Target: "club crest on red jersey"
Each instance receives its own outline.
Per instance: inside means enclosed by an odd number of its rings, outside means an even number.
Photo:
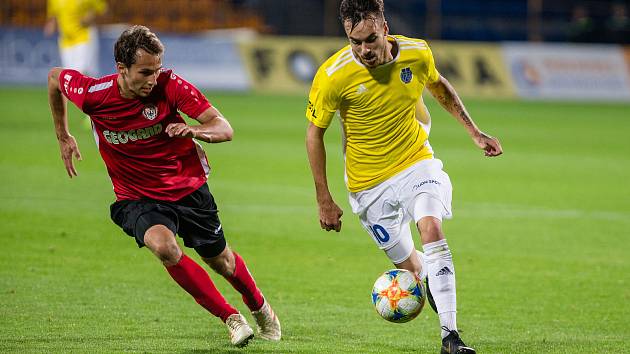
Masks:
[[[158,111],[157,106],[156,106],[152,104],[148,104],[150,105],[146,105],[143,110],[143,115],[146,119],[151,120],[155,119],[157,117],[158,113]]]

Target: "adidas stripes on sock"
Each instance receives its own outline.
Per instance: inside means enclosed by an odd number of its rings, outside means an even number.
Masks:
[[[456,292],[455,271],[450,250],[445,238],[444,239],[423,245],[426,260],[428,269],[428,275],[431,292],[437,308],[440,321],[440,326],[444,326],[450,330],[457,330],[456,321]],[[442,339],[448,335],[447,331],[442,330]]]

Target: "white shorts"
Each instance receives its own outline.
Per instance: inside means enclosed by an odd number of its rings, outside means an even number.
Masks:
[[[98,33],[95,27],[89,29],[89,39],[87,42],[78,44],[70,47],[59,49],[63,67],[76,70],[88,76],[98,76]]]
[[[409,223],[413,220],[416,224],[422,217],[432,216],[441,220],[445,218],[450,219],[452,215],[451,207],[452,187],[449,176],[442,170],[442,162],[438,159],[428,159],[419,162],[402,171],[396,175],[367,190],[349,194],[349,200],[353,213],[358,215],[363,226],[372,237],[379,248],[384,250],[394,264],[399,264],[408,258],[415,248]]]

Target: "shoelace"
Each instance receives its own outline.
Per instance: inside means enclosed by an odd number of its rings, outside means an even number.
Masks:
[[[264,316],[261,316],[263,320],[262,322],[263,322],[261,327],[267,327],[271,325],[273,325],[274,321],[273,322],[274,315],[272,311],[265,311],[261,313]]]
[[[445,326],[442,326],[441,329],[449,333],[449,337],[451,334],[455,336],[454,337],[453,341],[458,345],[463,346],[465,346],[465,344],[461,339],[459,336],[458,332],[455,330],[451,330]]]
[[[227,325],[234,331],[238,330],[241,326],[242,328],[243,323],[237,319],[233,319],[235,320],[228,320],[228,321]]]

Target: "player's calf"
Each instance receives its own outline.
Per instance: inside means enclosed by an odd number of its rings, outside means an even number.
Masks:
[[[434,298],[432,294],[429,286],[428,271],[428,265],[426,261],[426,257],[422,251],[416,250],[419,259],[422,266],[421,272],[417,275],[422,279],[420,280],[425,282],[425,287],[428,301],[430,306],[436,314],[438,313]]]

